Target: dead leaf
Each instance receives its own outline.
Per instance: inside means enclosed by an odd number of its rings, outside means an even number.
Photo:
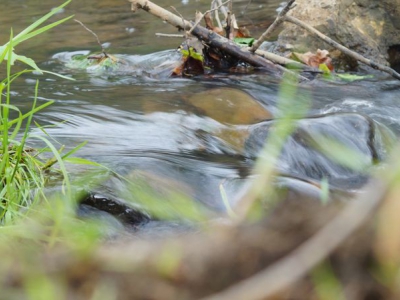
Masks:
[[[305,64],[312,67],[318,68],[320,64],[324,64],[333,72],[334,68],[332,64],[332,60],[329,56],[329,51],[325,50],[322,50],[318,49],[316,53],[309,52],[305,53],[304,54],[300,53],[293,52],[291,56],[292,58],[304,63]]]
[[[213,21],[210,13],[209,12],[205,14],[204,17],[205,22],[207,30],[208,29],[213,29],[214,27]]]
[[[251,36],[250,31],[244,26],[242,26],[237,30],[235,38],[251,38]]]
[[[219,27],[214,26],[213,21],[213,20],[210,13],[208,12],[209,13],[205,14],[204,18],[206,26],[206,28],[211,30],[216,33],[220,35],[223,35],[224,33],[223,29]]]
[[[181,77],[183,72],[184,62],[185,62],[185,58],[182,58],[182,63],[176,67],[174,69],[172,72],[171,76],[176,76]]]

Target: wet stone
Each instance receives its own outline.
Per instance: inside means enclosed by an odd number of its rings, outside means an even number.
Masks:
[[[252,124],[269,119],[272,119],[272,114],[251,96],[245,92],[238,89],[228,88],[217,88],[196,94],[186,101],[197,109],[198,114],[207,116],[221,123],[234,125],[247,124]]]
[[[363,184],[368,176],[363,172],[385,157],[386,151],[390,146],[391,135],[387,128],[368,117],[357,113],[338,113],[311,117],[298,121],[296,131],[287,139],[277,165],[279,172],[317,180],[328,179],[330,183],[342,187],[354,187]],[[273,121],[269,121],[251,126],[249,138],[245,141],[244,154],[247,157],[255,159],[260,153],[270,132]],[[338,161],[346,160],[342,155],[354,155],[355,163],[357,170],[352,169],[351,167],[342,165]],[[335,151],[331,151],[332,145],[341,145],[336,149],[348,149],[335,157]]]

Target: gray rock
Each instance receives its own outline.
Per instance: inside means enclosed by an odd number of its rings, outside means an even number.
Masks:
[[[288,13],[312,26],[331,38],[349,48],[374,61],[382,64],[394,66],[400,64],[400,0],[296,0],[296,7]],[[326,49],[332,52],[333,48],[324,42],[295,25],[288,23],[284,23],[284,30],[280,33],[278,41],[279,45],[283,47],[288,44],[293,45],[295,50],[300,51],[314,51],[318,49]],[[333,54],[342,62],[345,67],[352,67],[356,66],[355,62],[344,57],[339,53]]]

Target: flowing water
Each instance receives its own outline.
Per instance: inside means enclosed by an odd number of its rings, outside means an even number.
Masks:
[[[226,75],[222,74],[209,77],[190,79],[155,77],[149,73],[150,66],[166,63],[178,54],[174,50],[180,43],[180,39],[154,37],[155,32],[176,33],[173,28],[143,11],[132,13],[127,1],[86,0],[74,1],[55,17],[62,18],[72,14],[97,34],[108,52],[121,55],[139,67],[137,71],[114,74],[96,74],[66,67],[66,63],[73,54],[95,52],[100,50],[94,38],[76,22],[70,21],[19,46],[15,52],[33,58],[42,68],[73,77],[76,81],[69,81],[49,75],[25,75],[13,85],[13,102],[25,112],[31,107],[36,79],[40,79],[39,103],[54,99],[54,104],[37,114],[34,120],[45,127],[50,136],[70,149],[84,141],[88,144],[76,154],[101,163],[121,174],[138,176],[156,185],[169,186],[182,191],[213,210],[224,210],[220,194],[220,183],[224,184],[229,199],[234,199],[238,190],[250,173],[254,160],[259,154],[272,123],[271,118],[279,116],[278,102],[279,80],[259,73]],[[359,187],[366,180],[363,176],[328,159],[310,145],[321,144],[320,136],[335,138],[363,155],[357,163],[361,166],[383,158],[386,153],[385,144],[389,136],[387,127],[397,135],[400,131],[400,82],[382,75],[378,78],[351,83],[333,83],[314,81],[302,83],[298,95],[305,94],[313,101],[307,118],[299,122],[299,128],[286,145],[278,166],[280,173],[312,181],[327,178],[332,185],[342,189]],[[2,0],[3,8],[0,12],[1,25],[0,44],[5,43],[9,35],[8,28],[12,26],[16,34],[57,4],[50,0]],[[235,1],[235,7],[240,11],[238,19],[257,37],[274,17],[281,1],[257,1],[250,2],[246,10],[247,1]],[[163,7],[173,6],[184,16],[189,19],[196,10],[208,10],[208,1],[177,0],[169,1],[162,0],[156,2]]]

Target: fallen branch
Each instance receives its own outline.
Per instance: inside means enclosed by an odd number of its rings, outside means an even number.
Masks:
[[[198,25],[192,30],[192,34],[210,46],[220,49],[225,53],[233,56],[255,67],[261,67],[269,71],[274,75],[279,74],[284,70],[281,66],[276,65],[269,61],[242,48],[233,42],[199,25]],[[148,0],[129,0],[132,4],[132,10],[142,9],[167,22],[181,30],[189,30],[193,27],[192,23],[179,17]]]
[[[308,25],[302,21],[294,17],[285,15],[282,20],[292,23],[301,27],[330,45],[335,48],[339,50],[345,54],[355,59],[360,62],[365,64],[375,69],[385,72],[389,74],[395,78],[400,80],[400,74],[391,68],[380,64],[368,59],[361,55],[349,49],[333,40],[314,28]]]

